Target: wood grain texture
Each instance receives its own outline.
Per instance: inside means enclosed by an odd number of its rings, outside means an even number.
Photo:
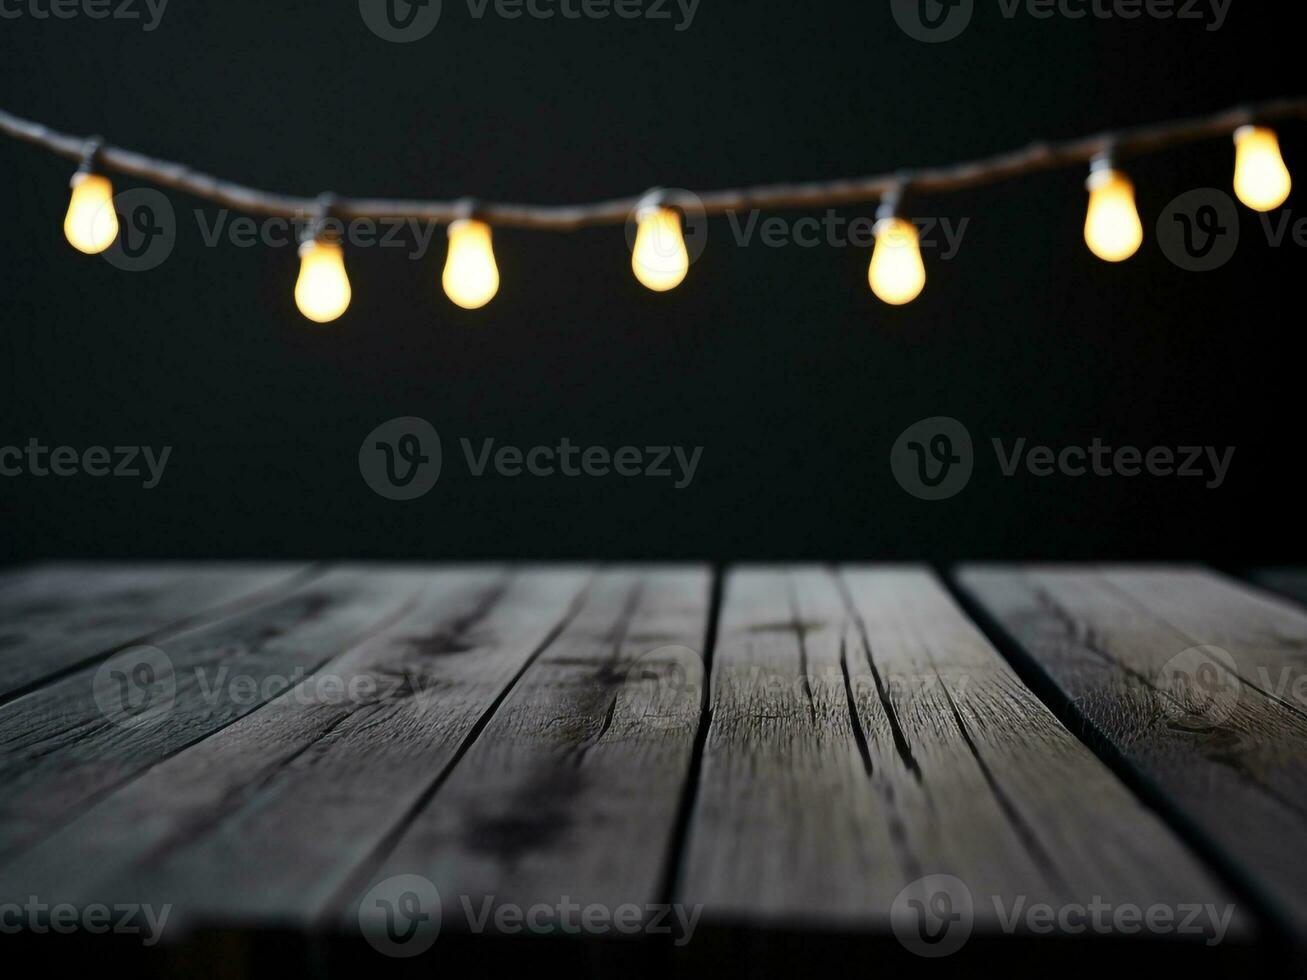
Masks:
[[[142,661],[138,647],[71,674],[0,707],[0,835],[0,862],[66,824],[99,798],[156,763],[255,710],[328,661],[411,610],[426,575],[375,568],[334,569],[279,598],[220,621],[156,641],[151,661]],[[115,676],[125,691],[123,705],[139,694],[133,679],[143,662],[153,671],[139,690],[150,692],[149,710],[137,716],[110,711]]]
[[[397,875],[421,875],[439,888],[446,932],[467,929],[464,900],[477,907],[544,903],[555,907],[564,900],[613,908],[624,903],[646,904],[660,900],[680,803],[690,769],[703,694],[702,657],[709,619],[710,578],[706,568],[608,569],[597,578],[577,615],[528,669],[455,768],[344,907],[346,923],[355,921],[359,901],[375,884]]]
[[[332,896],[418,805],[507,687],[573,614],[592,573],[583,566],[520,570],[444,567],[422,575],[420,601],[409,615],[318,669],[311,678],[211,736],[152,767],[4,869],[4,876],[34,892],[73,902],[169,901],[179,921],[308,926],[322,915]]]
[[[1133,567],[1107,566],[1100,569],[1104,580],[1183,634],[1200,637],[1202,643],[1226,649],[1233,654],[1242,684],[1251,686],[1301,712],[1307,709],[1307,618],[1297,604],[1229,577],[1198,568],[1141,569]]]
[[[1307,613],[1210,572],[1192,568],[1032,567],[971,567],[962,569],[957,580],[1010,636],[1041,674],[1065,696],[1089,737],[1105,739],[1142,780],[1194,827],[1203,844],[1295,932],[1307,931],[1307,716],[1291,682],[1300,675],[1307,638]]]
[[[1142,806],[1021,682],[929,573],[911,568],[851,567],[834,571],[816,568],[749,568],[732,571],[726,586],[712,673],[711,722],[678,897],[707,905],[705,916],[737,923],[794,923],[886,933],[895,896],[923,874],[947,874],[962,880],[972,896],[977,933],[997,934],[1000,907],[1009,912],[1015,902],[1083,905],[1097,899],[1116,904],[1229,903],[1230,897],[1152,812]]]
[[[310,571],[306,565],[183,564],[115,565],[50,563],[7,572],[0,581],[0,702],[8,699],[48,677],[90,662],[131,644],[145,643],[218,616],[286,588]]]
[[[852,627],[835,581],[823,571],[749,570],[732,571],[726,580],[712,673],[710,722],[678,898],[688,904],[704,904],[712,918],[865,925],[884,917],[901,885],[894,870],[893,824],[869,777],[843,676]]]
[[[142,689],[168,695],[123,713],[105,707],[106,692],[128,699],[134,653],[108,648],[0,706],[0,901],[170,904],[173,931],[195,925],[246,941],[274,930],[288,958],[312,949],[364,969],[377,965],[368,904],[401,875],[421,876],[440,892],[440,962],[478,970],[485,961],[534,969],[542,955],[578,969],[632,976],[719,968],[787,975],[878,949],[882,964],[920,963],[896,943],[892,910],[924,875],[953,875],[965,888],[978,938],[957,963],[971,969],[1011,931],[1026,937],[1031,920],[1002,924],[1018,908],[1211,906],[1219,916],[1236,901],[1197,856],[1030,691],[929,572],[909,567],[757,567],[734,570],[720,587],[704,567],[342,566],[154,637],[169,684],[152,675]],[[1144,752],[1224,802],[1214,813],[1232,839],[1257,831],[1245,854],[1265,860],[1295,840],[1303,716],[1291,685],[1276,694],[1270,681],[1299,678],[1307,612],[1193,569],[1056,571],[1032,593],[1026,578],[984,580],[1022,626],[1070,665],[1084,703],[1120,726],[1127,750]],[[702,918],[692,945],[534,943],[498,935],[497,910],[631,908],[642,922],[667,900]],[[1241,694],[1216,739],[1147,684],[1182,644],[1218,641],[1231,651]],[[1177,937],[1206,958],[1199,937],[1167,934],[1145,945],[1171,964]],[[0,576],[0,604],[19,601],[23,575]],[[1239,910],[1226,937],[1242,948],[1254,924]],[[1125,948],[1092,942],[1096,964],[1112,964]],[[1042,973],[1066,954],[1040,941]],[[468,934],[475,914],[488,914],[485,936]],[[547,913],[539,931],[563,938]],[[1281,886],[1298,872],[1286,861]]]

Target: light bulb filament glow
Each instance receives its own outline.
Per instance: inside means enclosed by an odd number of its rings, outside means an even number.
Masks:
[[[448,231],[449,244],[447,257],[442,276],[442,285],[447,295],[454,303],[466,309],[477,309],[488,303],[497,293],[501,281],[493,251],[491,229],[486,223],[475,219],[461,219],[450,224]]]
[[[673,289],[683,281],[687,274],[690,262],[682,231],[680,214],[674,209],[658,205],[641,208],[636,214],[637,232],[632,251],[632,270],[638,281],[651,290],[661,292]]]
[[[903,305],[915,299],[923,290],[926,278],[917,229],[911,222],[899,217],[884,217],[874,225],[875,244],[868,272],[869,285],[878,298],[891,305]]]
[[[110,181],[102,175],[79,171],[71,180],[72,192],[63,227],[68,242],[84,254],[97,254],[109,248],[117,237],[119,227],[113,199],[113,189]]]
[[[1272,129],[1254,126],[1245,126],[1236,131],[1234,138],[1237,147],[1234,188],[1239,200],[1251,209],[1262,212],[1273,210],[1283,204],[1291,191],[1292,183],[1291,177],[1282,157],[1277,136]]]
[[[1143,228],[1137,211],[1133,184],[1122,172],[1106,166],[1097,166],[1091,173],[1086,185],[1090,193],[1084,233],[1086,243],[1094,254],[1105,261],[1120,262],[1133,256],[1143,242]]]
[[[311,239],[300,245],[301,266],[294,293],[297,306],[304,316],[317,323],[326,323],[334,320],[343,314],[350,303],[352,292],[344,262],[343,251],[339,243],[324,239]]]

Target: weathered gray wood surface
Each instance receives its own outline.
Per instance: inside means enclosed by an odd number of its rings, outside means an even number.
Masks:
[[[583,567],[550,569],[442,568],[413,576],[420,595],[411,613],[319,668],[311,677],[252,713],[153,767],[11,864],[5,872],[67,902],[142,900],[165,895],[182,916],[212,922],[310,924],[324,914],[334,895],[407,820],[513,681],[575,614],[592,573]]]
[[[1022,684],[931,575],[916,569],[853,568],[837,570],[752,568],[733,572],[727,580],[712,674],[711,720],[678,897],[740,922],[767,920],[887,930],[895,896],[923,874],[953,875],[971,892],[977,932],[998,931],[997,903],[1087,904],[1097,897],[1112,904],[1230,903],[1231,897],[1172,834]]]
[[[218,621],[156,641],[144,656],[134,647],[101,663],[77,670],[0,707],[0,862],[51,833],[105,794],[155,764],[256,709],[328,661],[412,609],[425,575],[374,568],[341,568],[311,580],[283,596]],[[114,710],[148,694],[142,714]]]
[[[52,563],[11,572],[0,579],[0,703],[45,678],[98,659],[131,644],[147,643],[287,588],[310,570],[294,565],[188,564],[108,565]]]
[[[40,893],[47,901],[172,903],[175,923],[350,933],[367,915],[375,887],[410,874],[439,889],[444,933],[466,933],[468,911],[531,906],[650,907],[673,900],[725,934],[793,931],[887,938],[905,902],[929,900],[923,876],[951,875],[962,884],[980,937],[1007,932],[1003,918],[1030,906],[1225,906],[1243,901],[1215,878],[1215,866],[1289,907],[1300,867],[1304,713],[1297,701],[1307,643],[1307,612],[1197,570],[980,570],[962,578],[1033,654],[1063,668],[1079,708],[1115,733],[1132,769],[1168,768],[1172,804],[1151,810],[1031,692],[930,573],[912,567],[763,567],[735,569],[719,584],[704,567],[473,566],[217,569],[141,567],[133,599],[120,573],[72,580],[87,606],[60,594],[48,568],[0,576],[0,610],[17,611],[33,667],[0,711],[0,902]],[[1169,655],[1201,642],[1230,649],[1239,695],[1212,732],[1187,699],[1149,685]],[[1253,918],[1239,910],[1226,939],[1247,938]],[[1196,836],[1184,820],[1216,821]]]
[[[468,930],[466,908],[558,906],[563,900],[613,909],[625,903],[644,907],[660,900],[681,798],[690,772],[703,694],[702,654],[707,637],[711,582],[706,568],[609,569],[596,580],[578,614],[530,666],[450,776],[416,814],[382,862],[359,887],[356,900],[381,881],[396,875],[421,875],[437,885],[446,929]],[[347,921],[354,921],[358,907],[351,901]]]
[[[1307,712],[1301,685],[1307,640],[1307,614],[1286,601],[1264,595],[1210,572],[1192,568],[968,567],[957,578],[1067,699],[1090,733],[1105,738],[1206,840],[1212,848],[1301,934],[1307,934]]]

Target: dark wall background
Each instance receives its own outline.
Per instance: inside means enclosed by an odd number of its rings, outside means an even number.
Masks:
[[[293,310],[294,249],[206,247],[190,212],[201,203],[173,194],[181,228],[175,252],[158,270],[132,275],[72,252],[60,235],[70,165],[39,150],[0,140],[1,444],[174,446],[162,485],[147,493],[133,480],[13,477],[0,480],[5,557],[709,557],[714,558],[1199,557],[1220,562],[1302,559],[1299,481],[1284,478],[1301,433],[1301,248],[1266,246],[1256,215],[1242,210],[1242,246],[1220,271],[1190,274],[1167,262],[1150,230],[1162,206],[1183,189],[1229,186],[1233,150],[1223,139],[1132,163],[1149,240],[1133,262],[1110,268],[1083,248],[1083,172],[1062,171],[918,204],[914,212],[972,219],[957,258],[930,262],[926,294],[902,311],[877,303],[866,288],[864,249],[738,247],[721,219],[683,288],[659,297],[634,283],[620,228],[565,234],[500,231],[495,242],[504,285],[491,307],[469,316],[439,294],[441,251],[417,263],[388,248],[349,253],[355,302],[337,325],[315,328]],[[155,32],[121,20],[0,20],[0,90],[9,111],[274,190],[557,202],[623,195],[656,184],[699,188],[848,175],[964,159],[1046,139],[1177,117],[1301,90],[1300,35],[1280,5],[1235,0],[1219,32],[1189,21],[1004,18],[987,2],[959,40],[931,46],[907,38],[882,3],[809,4],[704,0],[686,32],[665,21],[476,20],[452,0],[432,36],[411,46],[385,43],[366,30],[355,3],[172,0]],[[426,417],[443,433],[447,461],[460,435],[514,444],[704,445],[698,478],[684,491],[647,479],[473,479],[451,462],[434,491],[414,503],[389,502],[368,490],[355,463],[360,441],[375,425],[400,414]],[[1227,484],[1213,492],[1194,479],[1001,477],[987,446],[992,436],[1043,443],[1238,446]],[[934,414],[958,417],[976,438],[982,458],[969,488],[948,502],[927,504],[902,492],[887,466],[891,444],[908,423]],[[1280,127],[1286,160],[1307,181],[1307,138],[1300,123]]]

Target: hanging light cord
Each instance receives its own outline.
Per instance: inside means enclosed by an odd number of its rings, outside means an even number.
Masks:
[[[683,203],[710,215],[745,210],[796,209],[872,202],[907,184],[917,193],[938,193],[962,190],[1036,172],[1085,163],[1107,154],[1119,159],[1210,138],[1226,137],[1239,126],[1307,116],[1307,96],[1229,108],[1214,115],[1105,133],[1058,143],[1038,142],[1018,150],[967,163],[858,178],[758,186],[705,192]],[[293,218],[316,212],[320,199],[269,193],[105,143],[95,148],[98,167],[141,179],[250,214]],[[477,218],[495,226],[566,231],[590,226],[624,224],[646,197],[642,195],[578,205],[531,205],[477,201]],[[338,197],[332,204],[332,213],[344,219],[406,219],[447,225],[467,215],[467,200],[435,201]],[[89,138],[69,135],[0,110],[0,132],[71,159],[83,159]],[[666,204],[679,204],[675,191],[667,191]]]

